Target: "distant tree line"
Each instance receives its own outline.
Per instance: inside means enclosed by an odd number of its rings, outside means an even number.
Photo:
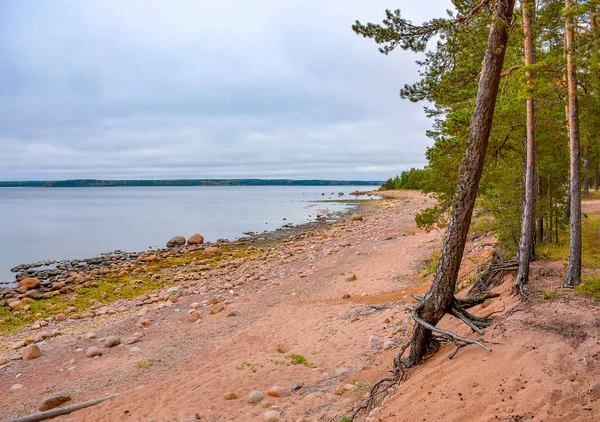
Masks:
[[[279,179],[189,179],[167,180],[107,180],[85,179],[77,179],[75,180],[47,181],[0,181],[0,187],[113,187],[152,187],[156,186],[165,187],[200,186],[369,186],[378,185],[382,183],[381,181],[351,181],[329,180],[301,180]]]
[[[423,169],[419,169],[411,168],[410,170],[404,171],[398,176],[398,175],[394,178],[390,178],[381,186],[380,190],[420,190],[427,191],[427,181],[429,172],[427,168]]]

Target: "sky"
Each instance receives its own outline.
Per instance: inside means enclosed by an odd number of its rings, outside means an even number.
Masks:
[[[200,178],[259,178],[384,180],[406,169],[425,165],[424,149],[432,143],[424,134],[432,122],[426,118],[421,105],[399,98],[399,88],[418,79],[415,53],[399,51],[384,57],[374,42],[353,33],[352,22],[381,22],[386,8],[401,8],[404,16],[416,23],[444,14],[450,0],[297,0],[0,0],[0,180],[53,180],[83,178],[113,179]]]

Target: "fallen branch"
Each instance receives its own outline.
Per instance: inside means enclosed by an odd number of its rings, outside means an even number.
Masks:
[[[9,422],[36,422],[41,421],[63,415],[71,413],[78,410],[98,404],[116,397],[120,396],[120,393],[101,398],[91,400],[77,404],[61,408],[54,409],[39,413],[15,419],[8,421]]]

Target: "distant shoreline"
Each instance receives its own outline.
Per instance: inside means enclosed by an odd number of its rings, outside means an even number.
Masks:
[[[75,179],[73,180],[45,181],[0,181],[0,188],[5,187],[42,187],[46,188],[59,187],[175,187],[198,186],[371,186],[384,184],[382,181],[312,180],[268,179],[171,179],[149,180],[111,180],[89,179]]]

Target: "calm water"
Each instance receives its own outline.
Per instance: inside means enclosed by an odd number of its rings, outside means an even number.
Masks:
[[[317,201],[330,198],[337,199],[339,192],[349,193],[356,190],[368,190],[370,187],[295,187],[260,186],[256,187],[152,187],[74,188],[0,188],[0,281],[13,281],[15,276],[8,270],[19,264],[54,259],[87,258],[115,249],[138,251],[154,247],[164,247],[167,240],[176,235],[188,236],[195,233],[203,234],[206,242],[220,238],[234,239],[241,236],[243,232],[272,230],[286,223],[296,224],[315,220],[317,209],[344,210],[348,205],[331,203],[308,207]]]

